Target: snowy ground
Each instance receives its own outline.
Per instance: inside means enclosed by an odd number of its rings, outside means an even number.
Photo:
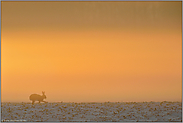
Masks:
[[[114,102],[96,103],[67,103],[61,102],[59,103],[37,103],[33,105],[30,103],[1,103],[1,120],[4,121],[25,121],[29,122],[34,121],[44,121],[44,122],[48,121],[52,122],[55,121],[59,121],[63,122],[65,121],[69,122],[76,121],[82,122],[89,121],[94,121],[92,122],[99,121],[106,121],[115,122],[113,121],[121,122],[125,122],[129,121],[134,122],[140,121],[138,122],[144,121],[148,122],[149,121],[156,121],[160,122],[162,121],[166,122],[175,121],[182,122],[182,103],[180,102],[144,102],[140,103],[132,102],[120,102],[112,103]]]

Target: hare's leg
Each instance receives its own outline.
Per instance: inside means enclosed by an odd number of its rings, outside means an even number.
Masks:
[[[42,102],[47,103],[46,101],[42,101]]]
[[[32,103],[33,105],[35,101],[32,101]]]

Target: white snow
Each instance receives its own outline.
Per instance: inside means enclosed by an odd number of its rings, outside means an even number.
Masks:
[[[1,118],[2,122],[5,121],[20,121],[18,122],[24,121],[28,122],[35,121],[44,121],[44,122],[48,121],[52,122],[55,121],[59,121],[63,122],[65,121],[70,122],[75,121],[79,122],[90,121],[96,122],[94,121],[112,121],[110,122],[116,121],[120,122],[137,121],[141,122],[142,121],[155,121],[159,122],[163,121],[166,122],[175,121],[182,122],[182,102],[168,102],[164,101],[164,102],[116,102],[94,103],[66,103],[62,102],[56,103],[36,103],[33,105],[30,103],[11,103],[9,102],[5,103],[1,103]]]

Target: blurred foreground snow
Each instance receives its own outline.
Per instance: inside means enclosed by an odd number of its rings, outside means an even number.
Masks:
[[[110,122],[116,121],[121,122],[132,121],[130,122],[137,121],[156,121],[160,122],[162,121],[166,122],[175,121],[182,122],[182,102],[169,102],[163,101],[165,102],[137,102],[139,103],[133,102],[120,102],[90,103],[62,103],[64,102],[56,103],[36,103],[33,105],[30,103],[1,103],[1,120],[2,122],[13,121],[17,121],[21,122],[26,121],[26,122],[37,121],[51,121],[49,122],[58,121],[62,121],[60,122],[68,121],[66,122],[73,121],[83,122],[86,121],[112,121]]]

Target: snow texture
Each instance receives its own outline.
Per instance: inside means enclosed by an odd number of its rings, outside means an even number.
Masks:
[[[115,122],[113,121],[122,122],[137,122],[137,121],[141,122],[146,121],[146,122],[150,121],[150,122],[154,121],[159,122],[166,122],[175,121],[182,122],[182,102],[168,102],[164,101],[165,102],[112,102],[98,103],[94,102],[88,103],[67,103],[63,102],[51,103],[36,103],[33,105],[30,103],[12,103],[8,102],[4,103],[1,103],[1,120],[2,122],[15,121],[24,122],[22,121],[31,122],[41,121],[45,122],[47,121],[54,122],[84,122],[88,121],[93,122],[99,121],[100,122]]]

